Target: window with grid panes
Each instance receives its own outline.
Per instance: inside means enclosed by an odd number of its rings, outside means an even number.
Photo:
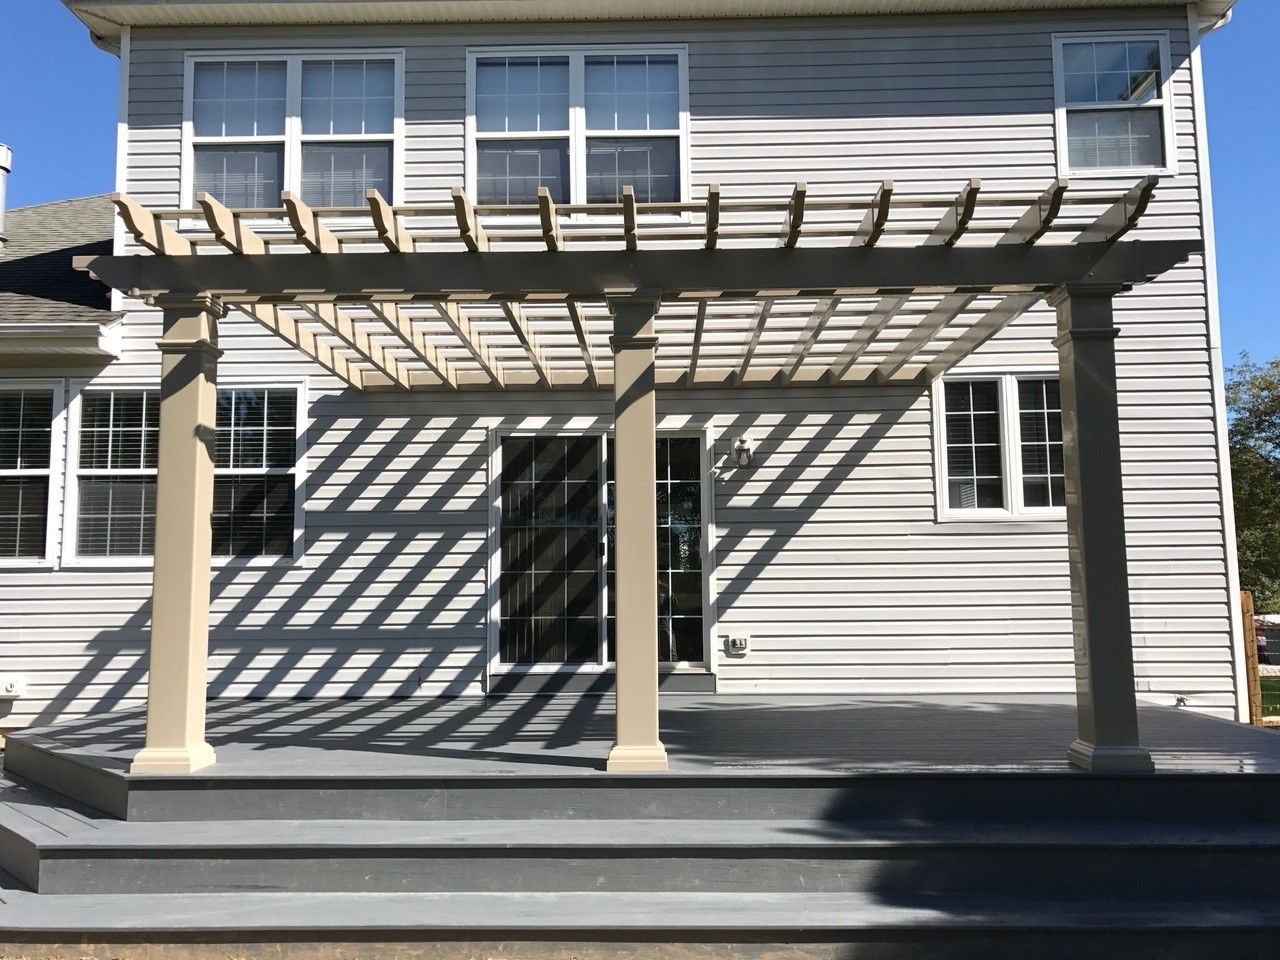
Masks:
[[[1004,492],[1000,413],[1000,389],[997,381],[957,381],[944,384],[945,424],[948,505],[953,509],[1004,508]]]
[[[943,383],[943,444],[946,508],[952,511],[978,510],[1005,510],[1014,515],[1065,507],[1065,483],[1061,403],[1058,379],[1005,375],[990,379],[948,381]],[[1006,448],[1005,410],[1012,419]]]
[[[476,59],[474,80],[475,196],[478,203],[525,204],[536,202],[538,186],[546,187],[555,203],[617,203],[625,185],[633,186],[638,202],[679,201],[682,193],[680,73],[677,53],[604,53],[568,52],[518,56],[484,55]]]
[[[389,58],[306,58],[296,56],[252,61],[199,60],[192,65],[191,117],[194,190],[209,192],[229,207],[278,207],[282,190],[292,190],[313,206],[364,206],[366,189],[375,188],[391,200],[396,92],[396,62]]]
[[[704,662],[703,616],[701,441],[696,437],[660,437],[657,441],[657,515],[659,662]],[[606,656],[611,661],[616,631],[616,616],[613,587],[615,579],[615,536],[613,474],[613,440],[609,440],[607,457],[608,507],[608,644]]]
[[[54,390],[46,388],[0,389],[0,559],[18,559],[41,560],[46,557],[55,405]]]
[[[1058,380],[1045,379],[1018,381],[1019,439],[1024,506],[1032,508],[1064,507],[1066,502],[1062,436],[1061,405]]]
[[[1059,105],[1065,113],[1066,167],[1073,171],[1116,169],[1159,169],[1166,166],[1165,146],[1167,117],[1164,79],[1168,71],[1163,43],[1157,37],[1102,37],[1059,39]]]
[[[219,389],[217,396],[214,499],[212,520],[213,554],[220,557],[289,556],[293,552],[296,469],[296,391],[273,389]],[[148,557],[154,553],[155,501],[159,427],[159,392],[132,390],[87,390],[81,394],[76,472],[76,553],[82,557]]]

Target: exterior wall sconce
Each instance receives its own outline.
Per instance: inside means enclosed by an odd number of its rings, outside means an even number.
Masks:
[[[753,459],[753,445],[751,439],[745,435],[736,439],[733,448],[733,455],[735,464],[739,468],[746,468],[751,466]]]

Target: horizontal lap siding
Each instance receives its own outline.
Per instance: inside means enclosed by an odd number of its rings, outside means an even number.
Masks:
[[[679,42],[688,44],[694,193],[717,180],[727,196],[785,196],[796,179],[806,179],[811,195],[866,195],[887,176],[905,193],[947,193],[977,175],[988,191],[1038,191],[1056,175],[1050,37],[1055,30],[1154,28],[1170,30],[1180,175],[1163,183],[1139,235],[1200,228],[1186,18],[1173,9],[1146,17],[1030,15],[625,26],[580,24],[382,30],[134,31],[126,190],[155,207],[178,204],[182,67],[184,50],[374,46],[406,49],[406,202],[438,201],[463,179],[464,65],[468,45],[557,42]],[[736,436],[751,435],[757,455],[748,471],[719,466],[714,482],[718,636],[738,628],[753,635],[749,655],[730,659],[713,639],[722,689],[903,694],[1070,692],[1073,688],[1065,529],[1062,521],[935,522],[931,398],[917,387],[821,392],[673,393],[660,401],[669,425],[711,428],[721,460]],[[608,425],[608,397],[352,396],[243,316],[223,323],[224,378],[311,377],[305,563],[264,568],[222,568],[215,572],[211,690],[221,696],[476,693],[485,661],[488,430],[515,425]],[[1140,688],[1165,702],[1186,694],[1193,706],[1229,715],[1233,706],[1221,494],[1214,432],[1204,276],[1198,259],[1118,301],[1121,412],[1136,665]],[[12,721],[142,702],[149,572],[82,570],[0,575],[0,634],[6,642],[3,668],[27,671],[34,685]],[[1042,307],[1016,322],[960,367],[969,371],[1054,372],[1054,317]],[[99,379],[155,380],[157,314],[139,309],[127,322],[125,356]],[[729,343],[709,324],[708,346]],[[1126,178],[1086,186],[1126,187]]]

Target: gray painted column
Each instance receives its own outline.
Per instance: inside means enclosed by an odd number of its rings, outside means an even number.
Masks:
[[[219,302],[207,297],[190,296],[156,301],[163,310],[159,432],[151,634],[145,747],[135,757],[130,768],[133,773],[188,773],[214,763],[214,751],[205,739],[206,678],[211,570],[211,516],[213,497],[216,408],[217,322],[226,312]]]
[[[610,341],[614,357],[615,423],[614,465],[616,542],[615,575],[617,735],[606,764],[609,771],[666,771],[668,758],[659,737],[656,464],[655,358],[658,341],[654,333],[654,319],[660,304],[657,295],[642,295],[609,300],[614,317],[614,335]]]
[[[1113,299],[1122,287],[1073,284],[1058,288],[1048,300],[1057,309],[1059,363],[1062,406],[1068,538],[1078,715],[1078,739],[1069,747],[1068,760],[1079,767],[1103,773],[1153,770],[1150,754],[1139,745],[1125,531],[1116,377]]]

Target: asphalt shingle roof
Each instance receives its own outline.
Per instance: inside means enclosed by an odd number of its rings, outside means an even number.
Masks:
[[[6,213],[4,228],[8,240],[0,249],[0,323],[43,323],[94,320],[105,323],[116,316],[110,309],[110,289],[72,266],[74,256],[111,254],[114,210],[107,194],[13,209]]]

